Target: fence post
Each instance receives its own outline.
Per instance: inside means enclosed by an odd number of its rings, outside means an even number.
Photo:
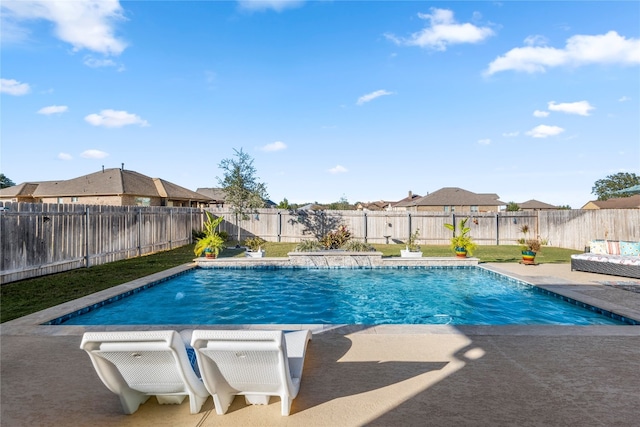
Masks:
[[[282,224],[281,222],[282,220],[281,212],[279,210],[277,213],[277,242],[281,242]]]
[[[90,209],[87,205],[85,208],[85,225],[84,229],[85,235],[85,266],[86,268],[90,267],[89,240],[89,231]]]
[[[363,226],[364,236],[364,242],[367,243],[367,237],[368,233],[367,226],[367,213],[363,211],[364,227]]]
[[[496,213],[496,245],[500,246],[499,245],[500,243],[499,238],[499,213]]]
[[[407,239],[410,239],[411,237],[412,223],[412,219],[411,212],[407,212],[408,218],[408,235]]]
[[[138,243],[137,247],[138,251],[138,256],[141,256],[142,234],[142,223],[141,225],[142,219],[141,211],[140,208],[137,212],[138,220]]]
[[[169,229],[169,248],[171,251],[172,247],[172,239],[173,221],[173,208],[170,208],[170,213],[169,220],[170,218]]]

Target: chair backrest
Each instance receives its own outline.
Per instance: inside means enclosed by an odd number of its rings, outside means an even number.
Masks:
[[[89,354],[99,376],[107,386],[115,392],[120,381],[124,381],[129,388],[143,393],[156,394],[187,393],[188,384],[192,384],[199,381],[190,366],[184,343],[175,331],[134,331],[130,332],[108,332],[86,333],[80,346]]]
[[[193,332],[192,345],[197,352],[198,360],[204,380],[210,390],[217,385],[211,383],[223,379],[232,389],[240,393],[254,393],[279,394],[292,388],[283,331],[212,330],[198,330]]]

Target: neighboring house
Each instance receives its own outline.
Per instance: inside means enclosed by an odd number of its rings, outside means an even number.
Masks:
[[[212,207],[217,207],[221,208],[224,207],[225,201],[225,191],[221,188],[206,188],[197,188],[196,192],[206,197],[211,200],[210,205]]]
[[[28,196],[24,191],[9,200],[5,200],[5,193],[10,195],[12,187],[0,190],[0,199],[13,202],[24,201],[40,203],[73,203],[93,205],[136,206],[159,206],[198,207],[207,205],[210,199],[200,194],[159,178],[151,178],[137,172],[118,168],[113,168],[68,180],[21,184],[14,187],[29,186]]]
[[[203,187],[198,189],[197,187],[196,192],[210,199],[209,206],[214,207],[222,208],[225,204],[225,191],[221,188],[209,188]],[[264,208],[274,208],[278,205],[269,199],[264,200]]]
[[[386,210],[408,210],[412,203],[417,200],[421,198],[421,195],[413,194],[412,191],[408,191],[408,196],[396,202],[391,204],[390,208]]]
[[[390,210],[391,206],[394,202],[384,201],[381,201],[374,202],[359,202],[356,206],[356,210],[363,211],[379,211]]]
[[[407,205],[407,210],[412,211],[419,211],[455,213],[460,213],[499,212],[500,208],[506,206],[506,203],[500,201],[498,194],[488,193],[475,193],[456,187],[446,187],[441,189],[413,201]]]
[[[585,204],[581,209],[640,209],[640,195],[634,195],[629,197],[615,198],[611,198],[607,200],[603,201],[590,201]]]
[[[33,198],[33,193],[38,186],[42,182],[26,182],[28,183],[23,183],[13,186],[1,189],[0,190],[0,201],[5,202],[22,202],[31,203],[37,202],[39,201]]]
[[[521,211],[529,211],[550,210],[557,210],[559,207],[552,205],[533,199],[522,203],[517,203]]]

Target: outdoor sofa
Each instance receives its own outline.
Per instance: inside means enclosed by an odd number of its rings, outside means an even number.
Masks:
[[[580,271],[636,278],[640,278],[640,242],[601,240],[591,240],[588,252],[571,256],[571,269],[575,271]]]

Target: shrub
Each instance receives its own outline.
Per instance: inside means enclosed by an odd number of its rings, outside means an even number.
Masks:
[[[338,229],[330,232],[325,235],[319,242],[324,246],[325,249],[339,249],[351,239],[351,234],[346,226],[342,225],[338,227]]]
[[[303,240],[295,247],[295,251],[298,252],[312,252],[322,250],[323,248],[322,244],[319,241],[315,240]]]
[[[364,242],[352,240],[348,242],[341,248],[347,251],[358,252],[366,252],[375,251],[375,248],[368,244]]]
[[[266,240],[263,239],[257,236],[254,236],[256,237],[246,239],[243,243],[243,245],[247,247],[248,249],[252,251],[256,251],[260,249],[260,247],[266,243]]]

